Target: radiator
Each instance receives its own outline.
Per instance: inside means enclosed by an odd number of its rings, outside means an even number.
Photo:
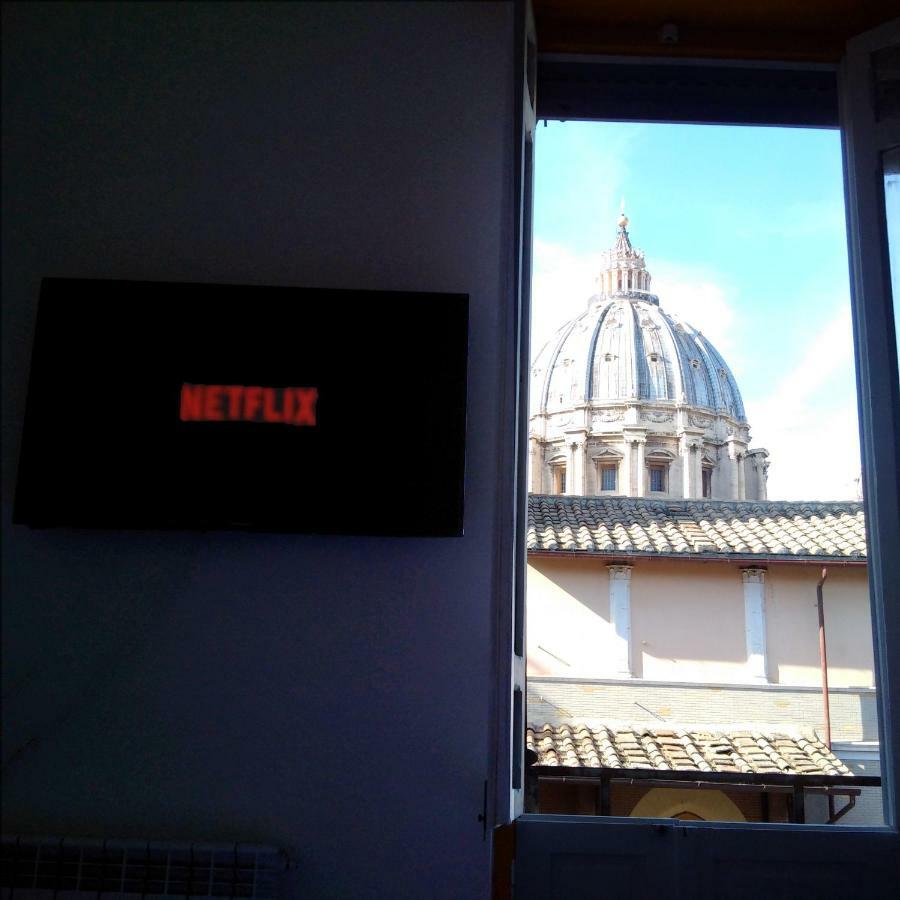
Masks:
[[[175,897],[192,898],[254,898],[258,900],[274,900],[278,897],[283,875],[287,868],[287,856],[275,847],[240,843],[231,844],[128,840],[98,840],[73,837],[34,837],[3,835],[2,840],[2,873],[0,877],[0,900],[27,900],[93,898],[133,900]]]

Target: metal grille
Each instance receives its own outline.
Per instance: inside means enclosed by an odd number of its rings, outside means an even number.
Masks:
[[[40,900],[52,897],[63,900],[68,896],[75,898],[90,894],[96,898],[157,898],[174,896],[204,898],[253,898],[271,900],[278,897],[281,878],[287,867],[285,855],[275,847],[247,844],[179,843],[154,841],[92,840],[77,838],[37,838],[4,835],[2,841],[2,873],[0,877],[0,900]]]

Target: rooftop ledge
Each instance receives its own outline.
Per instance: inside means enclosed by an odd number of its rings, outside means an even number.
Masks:
[[[820,694],[822,690],[820,685],[792,685],[776,683],[730,682],[701,682],[648,680],[637,678],[582,678],[570,676],[527,675],[527,683],[602,685],[637,687],[668,687],[682,689],[686,688],[704,690],[745,690],[763,692],[788,693],[794,692]],[[870,686],[836,687],[829,686],[829,694],[877,694],[877,688]]]

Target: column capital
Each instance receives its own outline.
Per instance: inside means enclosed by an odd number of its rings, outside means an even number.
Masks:
[[[607,564],[606,568],[608,569],[610,579],[617,580],[630,580],[633,567],[631,564]]]
[[[750,683],[766,684],[768,679],[767,654],[767,636],[765,590],[765,581],[766,569],[754,566],[742,569],[745,616],[746,655],[746,672]]]
[[[703,430],[691,428],[689,429],[682,429],[678,432],[678,436],[682,451],[684,452],[688,451],[695,452],[702,447],[703,441]]]
[[[728,456],[732,459],[737,459],[742,457],[747,448],[747,443],[741,438],[732,433],[727,436],[726,440],[728,451]]]
[[[768,569],[761,567],[749,567],[741,569],[741,575],[744,583],[763,583]]]

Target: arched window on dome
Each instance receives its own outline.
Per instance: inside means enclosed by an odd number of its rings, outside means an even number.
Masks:
[[[617,489],[617,480],[618,466],[614,464],[604,464],[600,466],[601,478],[601,491],[614,493]]]
[[[556,494],[566,494],[566,465],[558,466],[554,469]]]
[[[702,496],[705,498],[712,498],[712,477],[713,469],[711,465],[702,465]]]
[[[595,469],[596,495],[619,493],[619,473],[622,455],[610,447],[603,447],[592,459]]]
[[[552,493],[562,495],[566,494],[567,480],[567,468],[564,456],[559,456],[549,461],[551,489]]]
[[[675,458],[673,454],[665,450],[655,449],[646,453],[645,458],[646,471],[645,473],[647,490],[650,494],[669,493],[670,471],[671,465]]]

